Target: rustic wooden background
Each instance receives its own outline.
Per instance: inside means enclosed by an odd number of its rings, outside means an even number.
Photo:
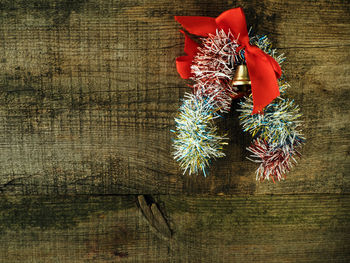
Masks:
[[[350,3],[346,0],[305,1],[301,0],[224,1],[84,0],[0,0],[0,262],[350,262],[350,37]],[[176,74],[175,57],[183,54],[183,39],[173,15],[189,15],[216,16],[227,9],[242,6],[255,33],[268,34],[278,50],[288,56],[283,68],[292,87],[287,94],[301,106],[307,142],[302,151],[303,157],[284,182],[255,182],[255,165],[245,159],[250,138],[241,131],[234,111],[219,125],[229,133],[230,141],[226,149],[227,157],[214,162],[208,178],[183,176],[171,154],[173,120],[186,88],[186,82]],[[153,221],[148,219],[138,200],[137,195],[145,195],[148,206],[153,202],[161,211],[172,234],[168,236]]]

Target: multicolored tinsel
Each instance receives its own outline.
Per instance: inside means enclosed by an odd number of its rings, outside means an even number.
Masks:
[[[179,161],[184,173],[195,174],[201,172],[206,176],[206,171],[212,158],[219,158],[224,156],[223,147],[227,138],[218,135],[214,120],[219,117],[221,113],[226,113],[230,111],[232,100],[239,97],[239,90],[229,84],[238,65],[245,64],[245,50],[240,48],[238,38],[234,37],[230,30],[226,31],[217,29],[215,34],[209,33],[207,37],[201,38],[201,43],[197,53],[193,58],[191,68],[194,94],[186,94],[178,116],[175,120],[176,124],[174,144],[175,151],[174,155],[176,160]],[[289,86],[283,75],[278,81],[279,90],[281,95],[264,108],[260,114],[252,114],[254,103],[251,95],[245,98],[239,103],[240,122],[244,131],[251,133],[254,142],[246,149],[252,154],[247,159],[260,164],[256,172],[257,180],[271,179],[274,181],[284,179],[285,175],[296,162],[296,157],[300,157],[299,149],[305,140],[302,134],[299,108],[292,100],[282,98]],[[280,65],[285,59],[284,55],[277,53],[266,36],[252,36],[249,43],[256,46],[269,55]]]
[[[247,148],[252,154],[253,161],[260,163],[256,176],[261,180],[272,178],[274,180],[281,180],[283,175],[292,168],[294,162],[296,164],[296,156],[300,157],[298,150],[304,140],[301,130],[301,125],[299,109],[292,100],[285,100],[280,97],[266,107],[263,114],[259,114],[251,115],[252,103],[250,96],[240,103],[240,114],[239,118],[244,131],[250,133],[255,140],[251,146]]]
[[[260,165],[256,172],[256,178],[262,180],[266,179],[269,180],[270,178],[274,181],[283,179],[283,177],[292,167],[294,163],[297,163],[295,157],[299,157],[302,155],[297,151],[302,142],[301,138],[293,138],[289,144],[281,145],[276,145],[270,144],[264,140],[258,138],[254,140],[252,145],[247,148],[252,154],[248,159],[254,162],[260,163]]]
[[[283,179],[283,177],[292,167],[296,161],[295,157],[301,157],[298,150],[305,140],[302,134],[300,117],[302,116],[297,105],[295,105],[293,100],[285,99],[279,97],[265,107],[262,114],[251,114],[253,107],[253,101],[251,95],[240,102],[239,117],[243,130],[250,133],[254,139],[252,145],[246,149],[252,153],[250,160],[261,164],[256,172],[256,176],[257,180],[271,179],[274,181]],[[250,41],[270,55],[280,64],[285,60],[284,55],[278,55],[276,50],[271,48],[271,44],[267,37],[255,37]],[[289,85],[282,77],[279,81],[280,94],[284,95]]]
[[[213,120],[221,116],[217,114],[217,109],[213,108],[212,99],[200,97],[193,94],[186,93],[182,106],[180,108],[178,117],[175,118],[176,126],[176,130],[172,131],[177,135],[173,145],[175,149],[174,158],[179,162],[185,174],[187,170],[191,174],[195,174],[201,171],[206,177],[206,169],[208,166],[211,158],[219,158],[224,156],[223,147],[226,143],[225,138],[217,134],[217,128],[214,124]]]
[[[293,100],[284,99],[280,97],[266,107],[263,114],[256,114],[252,115],[251,112],[254,105],[250,96],[240,103],[241,108],[237,110],[240,114],[239,118],[244,131],[250,133],[255,138],[259,137],[270,144],[275,144],[284,145],[290,143],[291,138],[303,138],[300,130],[301,122],[299,119],[302,116],[299,112],[299,107],[295,105]]]

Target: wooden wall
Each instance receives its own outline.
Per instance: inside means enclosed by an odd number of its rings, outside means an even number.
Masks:
[[[321,1],[283,0],[241,1],[85,0],[0,0],[0,262],[350,262],[350,99],[350,4],[348,0]],[[255,180],[256,165],[245,159],[251,138],[240,130],[236,112],[230,112],[219,125],[227,131],[230,139],[225,158],[215,161],[207,178],[183,176],[171,154],[173,120],[185,92],[190,90],[176,72],[174,59],[183,53],[183,37],[177,30],[181,28],[174,20],[174,15],[189,15],[216,16],[227,9],[242,6],[247,16],[247,22],[257,34],[267,34],[277,49],[288,57],[282,68],[291,86],[288,94],[301,108],[307,141],[302,151],[303,157],[285,181],[260,183]],[[172,234],[168,237],[146,215],[136,198],[145,195],[148,206],[153,202],[160,210]]]

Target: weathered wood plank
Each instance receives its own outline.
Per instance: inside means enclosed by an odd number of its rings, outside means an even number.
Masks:
[[[117,196],[86,196],[46,198],[33,196],[20,198],[2,197],[0,202],[0,262],[203,262],[350,262],[350,195],[282,195],[282,196],[192,197],[159,196],[155,198],[167,219],[173,232],[172,238],[168,239],[154,229],[136,205],[136,196],[123,197]]]
[[[0,173],[0,190],[9,194],[89,194],[204,193],[335,193],[350,192],[349,137],[350,43],[350,21],[348,1],[280,1],[171,1],[117,1],[18,0],[0,2]],[[231,113],[221,125],[228,132],[231,139],[226,151],[227,157],[214,163],[208,179],[183,176],[171,156],[171,129],[174,125],[173,120],[187,84],[176,75],[174,58],[183,53],[183,40],[173,19],[173,15],[202,15],[215,16],[227,9],[242,5],[248,20],[258,34],[268,33],[274,43],[288,58],[284,68],[292,87],[290,94],[300,106],[304,114],[305,132],[308,142],[303,150],[304,158],[288,177],[288,181],[277,184],[256,182],[254,172],[256,166],[245,159],[250,138],[240,131],[236,113]]]

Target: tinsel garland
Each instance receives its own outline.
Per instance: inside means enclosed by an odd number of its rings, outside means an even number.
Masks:
[[[230,30],[217,29],[215,34],[210,34],[206,37],[201,38],[201,43],[197,53],[193,58],[191,68],[194,94],[187,94],[176,119],[174,146],[175,151],[174,158],[179,161],[184,173],[188,171],[190,175],[202,172],[206,177],[206,171],[212,158],[219,158],[225,156],[222,146],[226,144],[224,136],[219,136],[214,120],[222,114],[230,111],[232,100],[240,97],[239,90],[231,86],[230,82],[238,65],[245,64],[245,50],[240,48],[237,40]],[[253,138],[252,145],[246,149],[252,154],[247,159],[260,164],[256,172],[256,180],[281,180],[296,162],[296,157],[300,157],[299,149],[305,140],[302,134],[299,108],[292,100],[283,98],[289,85],[283,76],[277,81],[281,95],[264,108],[260,114],[252,114],[253,106],[253,100],[251,95],[245,96],[239,103],[240,122],[244,131],[250,133]],[[252,36],[249,43],[256,46],[269,55],[280,65],[285,60],[284,56],[277,53],[266,36]]]
[[[249,97],[240,102],[240,115],[239,117],[243,130],[250,133],[255,140],[248,150],[252,153],[251,157],[261,165],[257,170],[257,179],[263,180],[272,178],[273,179],[281,180],[283,175],[290,170],[293,165],[296,161],[295,157],[300,155],[298,149],[304,140],[300,127],[301,127],[299,108],[295,105],[293,101],[279,97],[265,108],[264,114],[259,114],[251,115],[252,106],[252,99]]]
[[[223,152],[223,145],[228,144],[225,142],[226,138],[217,134],[217,128],[214,124],[213,120],[220,117],[213,105],[214,97],[208,98],[201,97],[194,94],[186,93],[177,118],[175,118],[176,125],[176,129],[172,131],[177,135],[173,145],[175,150],[174,157],[179,162],[185,173],[187,171],[191,174],[195,174],[201,171],[206,177],[206,169],[208,166],[211,158],[217,158],[225,156]]]
[[[286,173],[292,168],[293,164],[297,162],[295,157],[300,157],[299,149],[305,139],[302,134],[300,117],[302,116],[297,105],[291,100],[279,97],[263,109],[263,114],[251,114],[253,107],[253,103],[251,95],[239,103],[240,107],[238,110],[240,113],[239,119],[244,131],[250,133],[254,139],[252,145],[247,148],[252,154],[250,160],[260,163],[260,165],[256,172],[256,178],[262,180],[266,179],[281,180]],[[285,60],[284,56],[277,53],[266,36],[255,36],[251,41],[262,50],[270,55],[280,64]],[[284,95],[287,89],[290,85],[286,82],[282,75],[279,85],[281,95]]]

